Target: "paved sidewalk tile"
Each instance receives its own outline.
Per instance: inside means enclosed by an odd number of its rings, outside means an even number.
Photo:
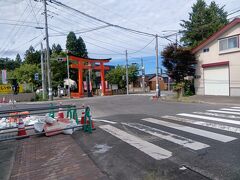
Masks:
[[[76,179],[83,180],[87,179],[91,180],[98,179],[104,180],[109,178],[102,173],[76,143],[71,136],[67,135],[59,135],[51,137],[35,137],[23,140],[19,144],[17,150],[14,164],[10,180],[18,180],[25,179],[23,180],[54,179],[60,179],[65,180]]]

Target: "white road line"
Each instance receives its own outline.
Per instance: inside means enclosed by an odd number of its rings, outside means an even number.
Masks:
[[[240,109],[232,109],[226,108],[222,108],[219,110],[232,111],[240,112]]]
[[[166,140],[180,145],[194,150],[199,150],[205,148],[210,147],[209,145],[199,142],[195,141],[191,139],[176,135],[176,134],[169,133],[165,131],[164,131],[154,128],[142,124],[136,123],[121,123],[125,125],[139,130],[152,135]]]
[[[219,141],[223,142],[227,142],[232,141],[236,139],[238,139],[237,138],[220,134],[211,132],[209,131],[203,130],[182,125],[168,122],[152,118],[146,118],[141,120],[156,124],[164,126],[175,129],[182,131],[183,131],[197,135],[208,138]]]
[[[125,142],[134,147],[145,153],[153,158],[157,160],[160,160],[168,158],[172,156],[172,152],[171,152],[153,144],[147,141],[143,140],[138,137],[134,136],[123,131],[110,125],[103,125],[99,127],[109,133]]]
[[[229,118],[236,119],[240,119],[240,116],[230,115],[222,114],[211,112],[193,112],[194,114],[198,114],[212,116],[220,117]]]
[[[206,110],[209,112],[213,112],[220,113],[227,114],[240,115],[240,112],[232,112],[228,111],[214,110]]]
[[[240,107],[230,107],[233,108],[240,109]]]
[[[94,121],[100,122],[104,122],[112,124],[117,124],[117,122],[107,120],[101,119],[91,119]]]
[[[204,116],[191,114],[183,113],[178,114],[176,115],[182,116],[196,118],[207,120],[212,121],[214,121],[228,123],[233,124],[240,125],[240,121],[234,120],[225,119],[221,118],[212,117],[208,116]]]
[[[164,118],[177,121],[188,123],[192,124],[199,125],[212,128],[218,129],[222,130],[236,133],[240,133],[240,128],[233,127],[219,124],[211,123],[202,121],[198,121],[189,119],[183,118],[172,116],[162,116],[162,118]]]

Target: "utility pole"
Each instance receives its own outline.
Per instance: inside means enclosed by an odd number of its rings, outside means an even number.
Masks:
[[[142,89],[144,93],[145,91],[145,75],[143,62],[143,58],[141,58],[142,74]]]
[[[128,72],[128,53],[126,49],[126,84],[127,92],[127,96],[129,93],[129,85]]]
[[[45,75],[44,60],[44,56],[43,45],[41,42],[41,66],[42,80],[42,86],[43,92],[42,96],[43,94],[43,99],[46,99],[46,88],[45,83],[46,85],[45,80]]]
[[[67,71],[68,85],[68,94],[69,98],[71,98],[70,89],[70,76],[69,65],[69,61],[68,50],[67,53]]]
[[[157,98],[161,96],[159,85],[159,76],[158,78],[159,70],[158,55],[158,36],[156,33],[156,96]]]
[[[51,73],[50,62],[49,62],[50,60],[49,45],[48,27],[47,14],[47,9],[46,0],[43,0],[44,9],[45,21],[45,28],[46,44],[46,58],[47,56],[46,60],[47,64],[48,84],[48,98],[49,100],[53,100],[52,88],[51,79]]]

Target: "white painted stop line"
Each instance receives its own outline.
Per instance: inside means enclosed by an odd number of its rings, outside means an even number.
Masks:
[[[146,118],[141,120],[160,125],[175,129],[182,131],[183,131],[200,136],[208,138],[222,142],[227,142],[232,141],[236,139],[238,139],[237,138],[220,134],[204,130],[191,127],[178,124],[173,123],[160,120],[152,118]]]
[[[199,142],[195,141],[191,139],[187,138],[174,134],[154,128],[142,124],[136,123],[121,123],[125,125],[139,130],[152,135],[166,140],[177,144],[194,150],[199,150],[205,148],[210,147],[209,145]]]
[[[232,112],[228,111],[214,110],[206,110],[209,112],[214,112],[218,113],[227,114],[240,115],[240,112]]]
[[[172,156],[172,152],[171,152],[160,147],[142,139],[133,135],[126,133],[126,132],[114,127],[110,125],[103,125],[98,127],[100,127],[100,128],[114,136],[118,138],[132,146],[143,152],[148,155],[157,160],[160,160],[168,158]]]
[[[236,133],[240,133],[240,128],[233,127],[225,125],[218,124],[206,122],[202,121],[194,120],[183,118],[172,116],[162,116],[162,118],[164,118],[177,121],[182,122],[198,125],[212,128],[217,129],[218,129],[222,130]]]
[[[181,113],[176,115],[182,116],[196,118],[207,120],[212,121],[214,121],[228,123],[233,124],[240,125],[240,121],[227,119],[213,117],[207,116],[196,115],[194,114]]]

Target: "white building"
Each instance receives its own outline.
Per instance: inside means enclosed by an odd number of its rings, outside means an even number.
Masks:
[[[239,39],[240,35],[240,18],[237,18],[222,28],[207,39],[198,46],[191,51],[195,54],[197,60],[197,64],[195,82],[195,86],[196,94],[201,95],[211,95],[234,96],[240,96],[240,43]]]

